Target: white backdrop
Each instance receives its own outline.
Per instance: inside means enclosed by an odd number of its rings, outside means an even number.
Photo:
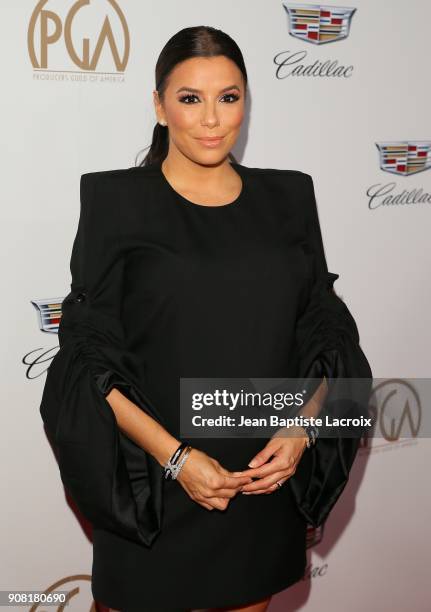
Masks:
[[[79,213],[79,180],[81,173],[134,166],[136,154],[149,143],[155,119],[152,101],[155,62],[164,43],[180,28],[202,24],[222,28],[237,41],[243,52],[249,75],[250,98],[246,122],[234,152],[239,162],[251,166],[299,169],[313,175],[329,269],[341,276],[334,286],[356,317],[363,349],[377,378],[428,377],[430,368],[430,252],[429,241],[431,172],[391,173],[381,167],[377,144],[408,142],[431,140],[429,116],[429,29],[431,5],[427,0],[359,0],[345,8],[354,8],[347,37],[324,44],[313,44],[295,36],[281,0],[183,1],[92,0],[80,8],[75,0],[3,2],[0,18],[3,78],[1,98],[3,223],[1,245],[3,272],[3,378],[2,511],[2,561],[0,590],[50,590],[58,582],[64,589],[79,588],[69,605],[70,612],[91,610],[91,543],[66,500],[53,455],[42,428],[39,406],[47,366],[57,347],[57,335],[40,329],[39,304],[50,304],[69,293],[69,259]],[[323,611],[424,612],[431,609],[427,571],[430,544],[429,439],[419,437],[409,441],[379,439],[361,449],[345,492],[322,530],[310,531],[309,574],[299,583],[274,597],[269,612],[292,610]],[[92,57],[106,14],[121,59],[128,50],[124,68],[116,66],[106,40],[96,65],[78,64],[86,36]],[[379,186],[395,195],[421,188],[430,200],[408,204],[384,204],[382,196],[370,201],[369,192]],[[290,74],[294,67],[328,61],[347,68],[347,76],[310,76]],[[69,33],[66,18],[72,8],[78,8]],[[47,39],[40,36],[44,15],[47,19]],[[425,168],[431,162],[425,141]],[[276,71],[281,60],[293,64]]]

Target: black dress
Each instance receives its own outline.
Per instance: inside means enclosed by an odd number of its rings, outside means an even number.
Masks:
[[[90,173],[81,176],[81,214],[71,258],[72,290],[63,302],[59,334],[60,349],[49,367],[40,410],[58,459],[62,481],[83,513],[94,525],[92,587],[95,599],[126,612],[170,612],[198,608],[243,605],[285,589],[302,577],[306,564],[306,525],[322,525],[344,488],[359,444],[355,439],[318,440],[314,448],[306,449],[295,474],[278,490],[268,495],[237,495],[224,511],[209,511],[190,499],[177,481],[164,481],[162,466],[118,429],[113,411],[105,397],[114,386],[166,427],[173,435],[210,454],[229,470],[245,470],[250,459],[265,445],[262,438],[179,438],[179,377],[246,377],[347,376],[371,378],[370,366],[359,345],[358,329],[347,307],[331,288],[338,275],[327,271],[311,176],[299,171],[255,168],[232,164],[244,183],[240,196],[230,204],[210,207],[193,203],[178,194],[165,178],[159,165]]]

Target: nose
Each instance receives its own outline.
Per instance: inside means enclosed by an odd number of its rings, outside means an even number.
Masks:
[[[216,107],[216,103],[210,102],[204,102],[203,107],[201,121],[201,125],[209,127],[214,127],[219,125],[219,119]]]

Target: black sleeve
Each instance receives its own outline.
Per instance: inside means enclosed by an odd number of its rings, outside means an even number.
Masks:
[[[70,267],[72,278],[70,293],[64,298],[59,329],[59,349],[49,367],[40,405],[40,412],[57,458],[62,481],[82,513],[94,526],[113,531],[141,544],[150,545],[160,532],[163,492],[163,469],[157,461],[118,429],[115,414],[105,397],[114,386],[154,418],[162,423],[160,416],[140,387],[134,356],[125,350],[124,329],[121,318],[122,293],[125,258],[121,233],[120,199],[103,173],[82,174],[80,186],[81,204],[79,222],[71,254]]]
[[[328,271],[323,245],[312,176],[301,172],[304,213],[306,217],[306,238],[310,261],[312,278],[310,296],[307,304],[296,323],[296,340],[299,357],[299,377],[305,380],[322,378],[337,379],[352,379],[352,393],[343,396],[329,391],[326,404],[331,406],[331,416],[360,415],[365,416],[372,384],[372,374],[370,366],[359,344],[360,340],[357,325],[345,302],[336,293],[332,285],[339,275]],[[340,429],[337,435],[318,437],[315,446],[305,450],[294,475],[288,480],[300,511],[310,524],[316,527],[323,523],[341,494],[348,481],[350,471],[359,447],[360,435],[343,436]],[[324,406],[322,415],[327,414]]]

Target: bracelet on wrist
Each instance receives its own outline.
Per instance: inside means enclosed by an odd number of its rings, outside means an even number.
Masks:
[[[192,447],[182,442],[167,462],[164,467],[164,478],[167,480],[174,480],[177,478],[180,471],[186,459],[190,453]],[[185,448],[185,451],[182,455],[182,452]]]
[[[319,432],[317,426],[313,425],[307,425],[303,427],[307,435],[307,448],[310,448],[315,445]]]

